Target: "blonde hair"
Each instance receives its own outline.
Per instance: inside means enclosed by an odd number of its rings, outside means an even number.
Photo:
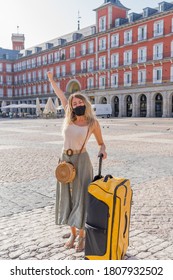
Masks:
[[[85,106],[86,106],[85,115],[86,120],[89,127],[93,125],[96,119],[96,116],[94,110],[92,108],[91,103],[86,96],[79,92],[74,92],[76,93],[71,94],[68,100],[68,103],[65,112],[65,117],[63,127],[63,131],[65,127],[73,122],[77,119],[75,114],[73,110],[72,103],[72,101],[74,97],[82,100]]]

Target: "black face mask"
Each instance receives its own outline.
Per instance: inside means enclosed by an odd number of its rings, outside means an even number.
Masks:
[[[73,112],[78,116],[83,116],[85,113],[86,107],[84,104],[83,106],[79,106],[75,108],[73,108]]]

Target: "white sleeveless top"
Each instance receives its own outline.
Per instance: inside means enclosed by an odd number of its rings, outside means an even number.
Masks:
[[[79,150],[81,149],[87,135],[88,130],[88,126],[79,126],[75,124],[69,124],[64,130],[63,137],[64,135],[64,144],[63,149],[66,150],[70,149],[75,150]],[[89,133],[85,143],[84,147],[85,149],[88,140],[90,136]]]

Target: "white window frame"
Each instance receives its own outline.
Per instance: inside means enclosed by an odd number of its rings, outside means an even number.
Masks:
[[[99,20],[99,32],[103,32],[106,31],[106,16],[102,16],[104,17],[100,17]]]
[[[153,45],[153,60],[158,60],[163,58],[163,43],[160,43]]]
[[[124,34],[124,45],[132,43],[132,29],[125,31]]]
[[[63,77],[66,76],[66,65],[61,65],[61,74]]]
[[[118,47],[119,45],[119,33],[112,35],[111,38],[111,47],[113,48],[114,47]]]
[[[92,40],[93,41],[89,41],[88,44],[88,52],[89,54],[94,53],[94,41]]]
[[[118,86],[118,73],[114,74],[112,74],[111,77],[111,88],[117,88]]]
[[[82,44],[81,47],[81,55],[86,55],[86,44]]]
[[[0,88],[0,97],[3,97],[4,93],[4,92],[3,88]]]
[[[87,62],[87,71],[90,72],[94,71],[94,59],[89,59]]]
[[[163,35],[164,23],[164,22],[165,21],[162,20],[154,22],[154,37],[160,36]]]
[[[173,82],[173,63],[170,68],[170,81]]]
[[[99,57],[99,70],[103,70],[106,69],[106,56],[103,56]]]
[[[124,86],[131,86],[132,84],[132,72],[128,71],[130,72],[124,72]]]
[[[47,94],[48,89],[47,84],[44,84],[43,87],[44,94]]]
[[[2,86],[3,82],[3,75],[0,75],[0,83]]]
[[[61,61],[60,60],[60,51],[58,51],[54,53],[54,60],[57,62]]]
[[[56,66],[56,77],[59,78],[60,76],[60,66]]]
[[[111,68],[115,68],[119,66],[119,53],[115,53],[111,55]]]
[[[10,64],[6,64],[6,72],[12,72],[12,65]]]
[[[142,47],[138,49],[138,63],[142,63],[147,61],[147,47]]]
[[[8,88],[7,91],[7,95],[8,97],[12,97],[13,90],[10,88]]]
[[[86,60],[82,60],[81,63],[81,71],[82,73],[86,73],[87,71]]]
[[[99,41],[99,50],[106,50],[106,38],[104,37],[105,38],[100,38]]]
[[[75,46],[74,46],[70,48],[70,58],[75,58]]]
[[[131,65],[132,63],[132,50],[128,50],[124,52],[124,65]]]
[[[138,85],[142,85],[146,84],[146,70],[144,69],[142,70],[138,70]]]
[[[153,84],[158,84],[162,83],[162,67],[156,67],[158,68],[154,68],[153,71]],[[158,79],[158,74],[160,77],[160,79]]]
[[[106,85],[106,76],[104,75],[103,77],[103,75],[99,77],[99,89],[105,89]]]
[[[76,74],[76,64],[75,63],[71,63],[70,66],[71,74],[74,75]]]
[[[138,27],[138,41],[146,40],[147,38],[147,25],[142,26]]]
[[[87,89],[92,89],[94,86],[94,78],[93,77],[89,77],[87,80]]]

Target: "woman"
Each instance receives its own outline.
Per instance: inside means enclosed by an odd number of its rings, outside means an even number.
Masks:
[[[75,240],[76,242],[75,248],[78,253],[84,249],[85,228],[86,212],[86,207],[87,189],[93,178],[93,168],[88,154],[86,150],[86,144],[91,134],[94,134],[100,148],[98,155],[103,154],[103,160],[107,157],[105,145],[103,141],[100,126],[93,112],[91,104],[84,95],[78,92],[70,95],[69,99],[67,99],[62,91],[53,79],[53,74],[48,71],[48,78],[57,96],[60,100],[65,111],[65,116],[63,129],[64,143],[61,160],[66,161],[71,161],[74,165],[77,161],[77,173],[73,182],[69,184],[63,184],[57,181],[56,200],[56,224],[68,224],[70,227],[71,233],[69,238],[65,244],[65,247],[71,249],[74,245]],[[79,153],[84,143],[84,146],[80,154]],[[77,229],[79,234],[77,239]]]

